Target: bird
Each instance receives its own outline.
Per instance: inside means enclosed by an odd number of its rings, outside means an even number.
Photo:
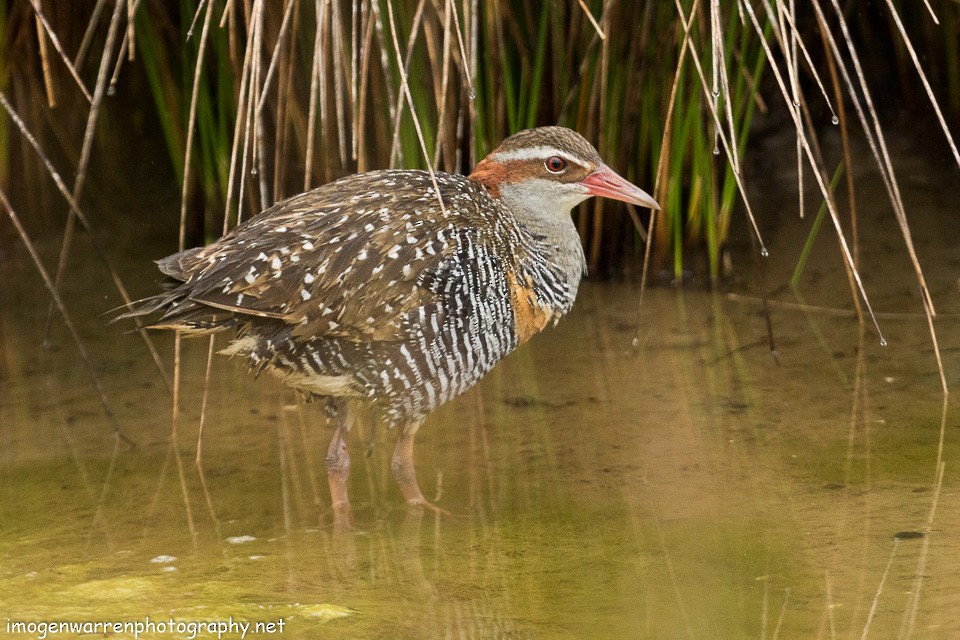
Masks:
[[[498,361],[570,311],[587,267],[571,212],[574,206],[594,195],[656,210],[660,207],[650,195],[614,172],[581,134],[562,126],[525,129],[506,138],[467,175],[417,170],[379,170],[350,175],[279,202],[242,223],[211,244],[182,251],[155,262],[170,284],[165,292],[134,303],[121,317],[160,315],[147,328],[177,330],[188,336],[234,330],[233,341],[218,353],[245,358],[255,374],[266,370],[310,398],[324,398],[336,424],[325,461],[334,515],[350,515],[348,433],[362,405],[399,432],[390,467],[404,499],[409,505],[436,508],[422,495],[414,465],[414,437],[428,413],[474,386]]]

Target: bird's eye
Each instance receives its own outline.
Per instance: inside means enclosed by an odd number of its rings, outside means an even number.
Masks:
[[[567,161],[561,157],[557,156],[552,156],[545,161],[545,168],[552,173],[558,174],[565,170],[567,166]]]

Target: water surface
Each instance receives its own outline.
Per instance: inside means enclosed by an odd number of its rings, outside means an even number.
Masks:
[[[333,529],[322,459],[331,431],[321,410],[267,377],[254,381],[239,363],[216,357],[208,388],[200,460],[197,456],[208,340],[184,341],[182,355],[182,410],[172,438],[170,396],[140,337],[98,315],[117,303],[108,278],[83,243],[78,244],[65,297],[91,353],[118,426],[137,446],[118,441],[68,333],[56,323],[49,351],[40,347],[48,299],[22,249],[14,247],[0,268],[5,300],[0,312],[0,620],[212,621],[280,622],[284,629],[254,637],[325,638],[948,638],[960,637],[960,517],[956,410],[945,405],[926,323],[895,224],[866,177],[861,221],[874,236],[861,251],[865,278],[889,346],[848,314],[853,305],[829,229],[823,233],[797,296],[785,286],[810,219],[770,227],[772,310],[780,365],[771,357],[748,257],[734,294],[656,289],[646,292],[637,349],[632,347],[639,290],[631,285],[587,283],[571,316],[515,352],[474,390],[432,414],[418,436],[417,461],[423,491],[453,516],[406,509],[388,472],[394,433],[363,423],[351,436],[356,529],[344,534]],[[957,383],[960,368],[957,232],[939,227],[951,195],[933,192],[919,169],[907,176],[906,196],[913,199],[916,241],[940,313],[936,326],[948,382]],[[147,262],[169,248],[135,246],[118,233],[114,258],[141,294],[150,293],[154,277]],[[173,337],[155,337],[166,370],[172,372]]]

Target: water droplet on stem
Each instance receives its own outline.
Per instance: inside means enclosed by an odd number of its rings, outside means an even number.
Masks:
[[[716,156],[718,156],[720,155],[720,151],[719,147],[715,146],[713,150],[713,154]]]
[[[108,86],[106,92],[108,96],[114,96],[116,93],[116,88],[115,84],[111,82]]]
[[[889,345],[888,344],[885,338],[881,337],[880,342],[880,346],[882,347],[886,347]]]
[[[840,121],[838,117],[835,115],[834,115],[831,120],[832,124],[834,125],[838,125]]]
[[[760,248],[760,255],[765,258],[769,257],[769,252],[768,250],[765,246]]]

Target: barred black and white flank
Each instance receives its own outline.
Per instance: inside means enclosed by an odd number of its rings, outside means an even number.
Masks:
[[[643,206],[658,207],[651,197],[610,170],[583,136],[562,127],[545,127],[515,133],[483,160],[469,177],[436,172],[437,194],[428,172],[400,170],[378,171],[350,176],[281,202],[245,222],[213,244],[179,253],[157,261],[161,271],[182,284],[167,292],[139,302],[123,317],[160,314],[151,327],[201,335],[236,328],[236,339],[221,353],[246,357],[256,371],[271,371],[286,383],[309,394],[331,398],[343,414],[327,456],[331,495],[340,513],[349,511],[346,487],[349,460],[344,439],[352,402],[365,402],[402,429],[392,466],[406,500],[414,504],[425,504],[414,474],[412,447],[414,433],[428,412],[467,390],[508,353],[571,309],[585,266],[582,249],[569,213],[573,206],[592,195],[611,197]]]

